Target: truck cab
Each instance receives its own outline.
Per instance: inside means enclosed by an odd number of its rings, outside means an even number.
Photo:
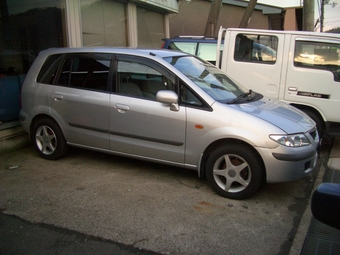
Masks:
[[[312,117],[317,125],[321,137],[325,132],[330,135],[340,135],[340,116],[335,109],[340,109],[340,35],[328,33],[324,33],[293,31],[280,31],[245,29],[228,29],[220,28],[218,37],[217,48],[222,47],[221,51],[216,50],[216,65],[231,76],[255,91],[259,92],[266,96],[280,99],[300,109]]]

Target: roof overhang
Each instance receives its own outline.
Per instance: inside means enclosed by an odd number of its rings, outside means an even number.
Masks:
[[[282,8],[274,6],[262,4],[258,4],[258,2],[255,6],[255,10],[259,10],[263,12],[262,13],[266,15],[273,14],[279,14],[283,12],[284,10],[284,8]],[[233,0],[222,0],[222,3],[246,8],[248,5],[249,1]]]
[[[166,13],[178,13],[179,10],[178,3],[176,0],[134,0],[132,1],[138,4],[138,3],[142,5],[152,7],[165,12]]]

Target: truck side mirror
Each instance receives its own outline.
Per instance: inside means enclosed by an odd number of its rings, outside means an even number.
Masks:
[[[334,183],[322,183],[316,188],[312,195],[311,210],[314,217],[319,221],[332,227],[336,228],[340,230],[340,184]]]

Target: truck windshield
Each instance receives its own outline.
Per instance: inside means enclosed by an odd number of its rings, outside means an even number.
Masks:
[[[208,62],[204,62],[194,56],[179,56],[175,57],[168,57],[164,59],[171,64],[181,72],[213,98],[218,101],[225,103],[229,102],[234,99],[240,97],[250,90],[230,79],[226,74],[216,67]]]

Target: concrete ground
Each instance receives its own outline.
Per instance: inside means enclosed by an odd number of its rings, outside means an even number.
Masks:
[[[136,252],[144,250],[161,254],[295,254],[303,246],[303,240],[296,240],[296,234],[303,231],[300,225],[302,217],[308,206],[308,200],[319,171],[323,171],[324,163],[328,159],[330,147],[324,146],[318,166],[312,175],[295,182],[276,184],[268,184],[250,199],[240,201],[223,198],[215,194],[204,179],[198,179],[196,172],[183,169],[78,149],[72,149],[65,158],[55,161],[45,161],[30,147],[0,156],[0,208],[4,215],[13,215],[31,223],[69,231],[92,238],[101,240],[105,243],[121,244],[130,249],[136,248]]]

